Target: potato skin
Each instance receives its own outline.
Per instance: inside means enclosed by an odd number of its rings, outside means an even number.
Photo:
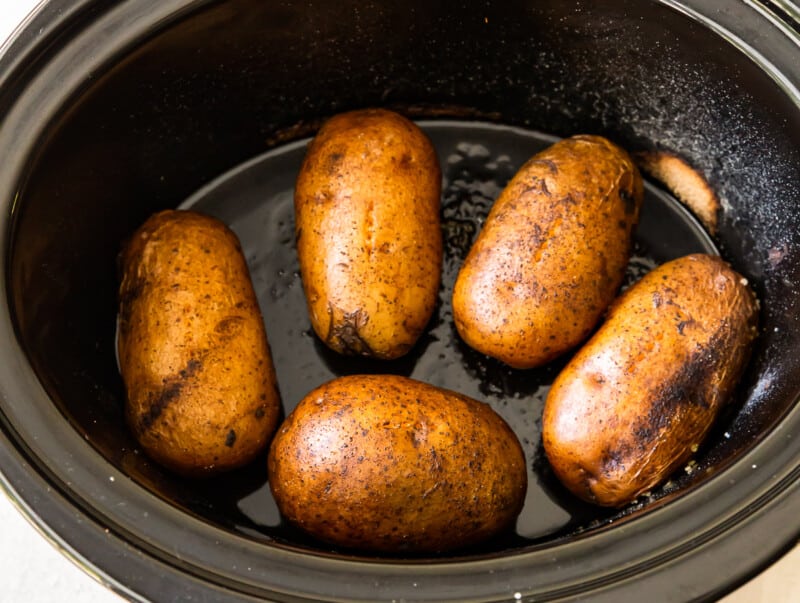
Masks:
[[[434,312],[441,277],[442,241],[439,216],[441,184],[441,173],[436,153],[426,135],[411,121],[393,112],[379,109],[367,109],[340,114],[327,121],[310,144],[296,182],[295,195],[296,238],[300,269],[312,326],[321,340],[338,353],[392,359],[404,355],[419,338]]]
[[[619,507],[659,484],[690,458],[693,448],[702,442],[719,411],[731,395],[745,367],[756,332],[757,303],[745,280],[718,257],[696,253],[664,264],[644,276],[614,303],[605,322],[556,378],[546,400],[543,417],[543,445],[550,463],[562,483],[579,497],[599,505]]]
[[[500,194],[458,274],[452,299],[455,325],[462,339],[470,346],[515,368],[531,368],[545,364],[585,340],[613,299],[624,277],[643,195],[643,185],[638,169],[625,151],[599,136],[576,136],[558,142],[527,161]]]
[[[503,419],[487,405],[451,391],[400,376],[382,375],[358,375],[338,378],[312,391],[287,418],[274,438],[269,455],[269,483],[282,514],[293,523],[318,538],[340,546],[383,552],[441,552],[476,543],[508,527],[521,511],[527,487],[526,463],[519,441]]]
[[[119,294],[118,356],[127,395],[125,416],[137,440],[149,456],[178,473],[196,476],[216,473],[246,464],[265,447],[277,424],[280,401],[265,329],[238,239],[221,221],[194,212],[167,210],[151,216],[136,232],[120,255],[122,277]]]

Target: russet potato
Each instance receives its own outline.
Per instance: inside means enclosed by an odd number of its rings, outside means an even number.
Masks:
[[[604,323],[559,374],[547,396],[543,417],[543,446],[553,470],[567,488],[585,500],[604,506],[622,506],[659,484],[689,459],[693,451],[701,444],[723,405],[728,401],[743,372],[756,332],[758,305],[745,280],[717,256],[694,254],[668,262],[651,271],[614,302]]]
[[[312,327],[325,344],[339,353],[391,360],[406,354],[422,334],[435,308],[441,276],[442,242],[439,213],[440,207],[441,173],[436,153],[426,135],[412,122],[394,112],[380,109],[366,109],[336,115],[325,123],[310,144],[295,185],[296,242],[301,274]]]
[[[483,541],[512,525],[522,508],[527,486],[526,461],[518,439],[502,418],[487,405],[459,394],[404,377],[388,375],[357,375],[338,378],[310,392],[286,419],[273,440],[269,455],[269,483],[281,513],[292,523],[321,540],[345,547],[387,553],[448,551]]]
[[[469,346],[516,368],[531,368],[547,363],[584,341],[614,298],[622,282],[632,246],[632,234],[637,223],[643,195],[643,184],[637,168],[626,152],[603,137],[583,135],[565,139],[540,152],[523,165],[500,194],[458,274],[452,299],[454,319],[458,333]]]
[[[277,424],[281,404],[264,326],[247,267],[235,234],[218,220],[195,212],[166,210],[151,216],[134,234],[120,256],[122,278],[119,293],[118,360],[127,395],[126,416],[131,429],[146,453],[158,462],[179,473],[189,475],[208,475],[243,465],[265,448]]]

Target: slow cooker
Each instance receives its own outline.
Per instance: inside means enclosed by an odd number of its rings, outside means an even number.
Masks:
[[[794,544],[800,532],[800,328],[800,9],[789,0],[629,0],[402,2],[392,0],[320,2],[305,0],[48,0],[41,4],[0,55],[0,182],[3,291],[0,321],[0,467],[4,486],[44,532],[131,601],[545,601],[712,601],[755,575]],[[284,523],[269,493],[264,458],[239,471],[208,480],[179,479],[142,454],[123,421],[124,396],[115,356],[117,256],[125,239],[155,210],[186,206],[218,216],[240,235],[275,356],[284,414],[316,385],[341,374],[388,372],[412,376],[487,401],[511,424],[525,448],[529,470],[529,494],[515,529],[482,545],[443,556],[372,555],[326,546]],[[662,152],[679,158],[709,184],[721,204],[713,233],[662,184],[650,178],[628,282],[662,261],[693,251],[719,253],[748,279],[761,301],[759,337],[738,391],[691,462],[661,487],[622,509],[605,510],[576,500],[554,478],[540,449],[541,406],[561,361],[534,371],[513,371],[466,348],[453,330],[448,297],[455,271],[497,193],[525,159],[550,142],[578,133],[604,135],[632,152]],[[446,249],[441,301],[426,335],[407,357],[387,364],[344,358],[326,351],[308,327],[294,252],[291,201],[293,183],[306,143],[326,117],[351,109],[381,106],[414,118],[435,144],[443,170],[442,220]]]

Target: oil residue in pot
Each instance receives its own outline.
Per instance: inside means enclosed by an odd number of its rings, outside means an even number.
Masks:
[[[390,362],[338,356],[317,340],[309,324],[294,242],[293,189],[308,140],[297,141],[272,150],[228,172],[193,195],[182,206],[219,217],[239,235],[266,325],[286,414],[313,388],[339,375],[363,373],[394,373],[408,376],[488,402],[513,428],[525,450],[528,463],[529,490],[515,534],[482,548],[482,553],[564,535],[596,522],[603,513],[570,497],[552,477],[540,447],[542,408],[548,389],[567,357],[534,370],[514,370],[471,349],[460,340],[453,324],[450,300],[458,270],[493,203],[509,179],[528,158],[558,139],[546,134],[480,122],[440,120],[418,122],[434,143],[443,169],[442,224],[444,243],[444,264],[438,306],[424,336],[407,356]],[[672,258],[694,252],[716,253],[713,243],[695,219],[675,199],[662,190],[646,182],[644,203],[624,286],[629,286],[654,266]],[[237,529],[258,538],[309,542],[281,522],[262,471],[249,470],[221,479],[232,482],[231,487],[203,487],[203,507],[218,506],[216,514]],[[230,491],[239,492],[237,500],[230,501]]]

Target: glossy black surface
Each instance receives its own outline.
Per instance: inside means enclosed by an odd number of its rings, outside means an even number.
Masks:
[[[0,146],[9,151],[0,171],[4,215],[5,283],[8,306],[0,317],[1,457],[4,479],[46,527],[114,581],[156,599],[190,591],[198,601],[248,597],[465,600],[586,595],[601,601],[654,591],[671,601],[710,598],[743,580],[795,540],[798,504],[800,349],[797,324],[800,206],[800,42],[758,5],[727,1],[712,9],[699,2],[467,2],[457,6],[410,2],[359,3],[134,1],[112,2],[49,2],[0,60]],[[547,512],[526,511],[515,535],[437,562],[373,560],[323,548],[281,527],[266,495],[260,466],[202,484],[179,480],[149,463],[137,449],[122,421],[122,392],[114,357],[116,254],[124,240],[152,211],[184,203],[215,178],[228,175],[199,194],[248,238],[262,226],[279,248],[246,245],[263,301],[299,307],[285,197],[294,159],[275,169],[277,155],[236,167],[312,132],[319,120],[338,111],[371,104],[394,107],[427,122],[446,167],[445,229],[454,242],[447,269],[451,272],[475,219],[462,213],[464,199],[486,205],[528,149],[524,132],[605,134],[631,150],[658,148],[678,153],[707,177],[724,202],[716,246],[752,282],[762,302],[761,334],[750,369],[730,408],[696,458],[698,464],[664,491],[615,515],[579,505],[547,480],[547,467],[537,460],[536,413],[554,366],[530,377],[502,369],[462,349],[448,328],[446,303],[416,354],[393,368],[489,399],[526,433],[536,502]],[[301,372],[300,359],[310,356],[309,377],[280,378],[287,409],[317,380],[352,369],[319,349],[300,322],[277,334],[279,373]],[[651,207],[668,208],[642,231],[644,250],[659,260],[681,253],[678,232],[689,233],[688,246],[709,244],[661,191],[650,188]],[[521,129],[495,145],[492,123]],[[261,183],[266,165],[280,173],[274,182]],[[237,205],[213,201],[223,190]],[[439,359],[454,370],[438,371]]]

